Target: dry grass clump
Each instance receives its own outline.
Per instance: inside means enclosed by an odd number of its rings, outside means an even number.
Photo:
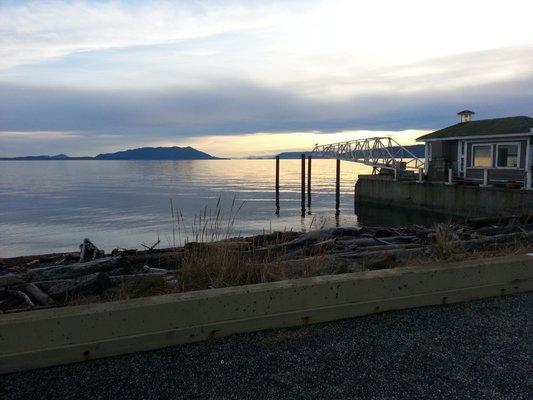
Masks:
[[[170,200],[170,208],[172,220],[172,244],[174,249],[178,243],[198,242],[212,242],[224,240],[239,236],[235,230],[235,221],[237,216],[246,203],[244,201],[238,204],[235,195],[233,198],[228,211],[224,211],[221,201],[221,197],[219,195],[214,210],[205,206],[199,213],[194,215],[193,219],[190,223],[186,222],[181,209],[175,208],[172,200]]]
[[[176,271],[179,291],[184,291],[199,290],[209,288],[216,288],[266,282],[282,279],[284,275],[283,269],[271,264],[264,264],[250,257],[226,247],[220,246],[198,246],[187,251],[182,262],[182,266]]]
[[[404,265],[419,265],[432,264],[436,261],[461,261],[492,258],[493,257],[509,256],[520,255],[533,252],[533,245],[527,237],[523,237],[517,236],[515,240],[510,241],[505,238],[500,241],[487,242],[474,249],[468,247],[468,240],[473,239],[478,239],[482,240],[487,237],[472,235],[471,232],[465,231],[464,226],[455,224],[451,222],[440,224],[433,226],[434,234],[430,235],[428,244],[429,248],[428,252],[418,257],[412,259]]]
[[[186,291],[235,286],[309,277],[320,275],[353,272],[354,265],[361,268],[357,261],[337,259],[325,253],[316,253],[310,256],[303,255],[296,259],[294,253],[282,248],[275,251],[256,251],[252,248],[248,251],[239,251],[229,246],[224,246],[219,243],[206,245],[192,242],[186,249],[182,264],[176,271],[178,291]],[[280,238],[285,237],[281,233]]]
[[[297,264],[286,260],[290,256],[286,249],[269,250],[279,244],[289,242],[301,234],[292,231],[282,232],[268,232],[243,239],[235,228],[235,220],[245,203],[238,204],[234,197],[227,211],[223,210],[222,203],[219,196],[213,211],[206,207],[192,219],[192,223],[187,226],[180,209],[175,210],[172,201],[171,206],[174,236],[184,243],[184,252],[180,265],[176,270],[176,290],[181,292],[277,281],[286,279],[313,276],[318,269],[323,267],[323,261],[318,253]]]
[[[181,292],[211,288],[217,288],[275,281],[285,279],[286,275],[282,264],[276,261],[282,258],[281,254],[272,255],[268,253],[254,254],[254,249],[287,241],[297,236],[295,232],[269,233],[245,238],[241,238],[235,227],[235,220],[245,203],[237,204],[236,197],[233,198],[228,211],[224,211],[219,197],[213,211],[207,207],[193,217],[191,224],[187,224],[180,209],[175,209],[171,200],[171,209],[173,225],[173,243],[179,242],[184,243],[184,251],[180,264],[176,270],[176,290]]]
[[[86,296],[79,294],[74,295],[66,299],[62,304],[72,306],[114,301],[125,300],[143,297],[155,296],[175,292],[170,288],[169,288],[165,280],[160,276],[153,276],[148,279],[144,278],[128,282],[125,281],[120,284],[106,289],[101,295]]]
[[[499,244],[497,243],[478,251],[466,252],[462,253],[462,259],[476,259],[509,256],[522,255],[533,252],[533,244],[518,240],[510,243],[503,243]]]
[[[81,295],[77,294],[79,295],[72,296],[66,299],[62,304],[62,305],[69,306],[75,306],[84,305],[103,302],[108,300],[103,300],[100,296],[96,295],[92,296],[85,296]]]
[[[461,250],[458,245],[458,241],[457,228],[452,222],[446,222],[448,223],[438,224],[434,226],[435,232],[434,241],[432,251],[433,249],[433,255],[438,259],[447,259]]]
[[[106,301],[123,300],[144,297],[166,294],[171,292],[168,288],[166,282],[162,276],[152,276],[147,279],[146,277],[128,282],[123,282],[119,285],[108,289],[102,294],[102,298]]]

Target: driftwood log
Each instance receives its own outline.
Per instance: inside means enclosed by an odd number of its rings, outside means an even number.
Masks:
[[[483,249],[490,246],[524,242],[533,242],[533,231],[528,232],[520,232],[505,234],[500,234],[489,236],[484,238],[474,239],[466,241],[460,241],[456,242],[457,246],[462,246],[466,250],[470,251]]]
[[[50,286],[47,291],[48,295],[54,299],[59,301],[64,300],[69,297],[78,296],[91,296],[98,295],[111,286],[109,278],[105,273],[97,272],[88,275],[79,277],[75,279],[56,281],[56,283]]]
[[[43,306],[49,305],[53,302],[52,298],[46,293],[39,288],[36,284],[32,283],[27,283],[27,284],[16,286],[15,289],[20,291],[26,294],[31,299],[33,303]]]
[[[116,267],[122,259],[121,257],[108,257],[88,262],[72,264],[63,266],[39,268],[32,269],[25,273],[31,278],[32,281],[56,280],[61,279],[75,278],[95,273],[108,271]]]
[[[89,239],[85,238],[80,246],[80,255],[79,262],[81,263],[91,261],[104,257],[105,254],[103,250],[98,249]]]

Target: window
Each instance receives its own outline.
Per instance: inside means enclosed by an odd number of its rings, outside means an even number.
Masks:
[[[518,168],[518,161],[519,147],[517,143],[513,144],[497,144],[497,166],[505,168]]]
[[[492,167],[492,145],[473,145],[472,152],[473,159],[472,162],[472,167],[484,167],[488,168]]]

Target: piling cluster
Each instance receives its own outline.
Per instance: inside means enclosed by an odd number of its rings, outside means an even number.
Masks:
[[[301,155],[301,216],[305,218],[306,212],[311,215],[311,207],[312,201],[311,202],[312,167],[312,156],[306,156],[303,152]],[[336,158],[336,169],[335,192],[335,213],[337,217],[340,213],[340,180],[341,160]],[[280,208],[280,175],[279,171],[280,167],[280,157],[276,155],[275,184],[275,193],[276,214],[279,214]],[[306,172],[306,157],[307,159],[307,175]],[[307,195],[307,211],[306,208],[306,193]],[[307,192],[306,189],[306,176],[307,178]]]

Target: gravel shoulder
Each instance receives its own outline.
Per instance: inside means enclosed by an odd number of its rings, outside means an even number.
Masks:
[[[227,338],[69,365],[0,376],[0,398],[4,400],[17,399],[245,399],[283,399],[290,398],[313,399],[332,398],[365,399],[527,399],[533,392],[533,292],[465,303],[390,312],[347,320],[295,328],[237,335]]]

